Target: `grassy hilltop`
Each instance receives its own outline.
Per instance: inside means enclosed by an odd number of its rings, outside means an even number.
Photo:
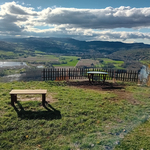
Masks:
[[[149,120],[150,104],[149,100],[150,96],[150,88],[146,87],[141,87],[134,84],[118,83],[112,87],[91,86],[73,86],[65,82],[57,82],[31,81],[29,82],[20,82],[0,83],[1,88],[0,95],[0,139],[0,149],[8,150],[9,149],[25,149],[62,150],[74,150],[79,149],[84,150],[91,149],[95,150],[104,149],[148,149],[150,146],[149,128],[150,124]],[[18,96],[18,103],[16,103],[14,108],[10,104],[10,97],[9,93],[13,89],[47,89],[48,91],[46,98],[47,102],[46,107],[43,107],[41,103],[41,95],[24,95]]]

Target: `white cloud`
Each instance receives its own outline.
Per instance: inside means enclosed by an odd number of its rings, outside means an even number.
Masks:
[[[131,41],[138,39],[150,39],[150,33],[143,33],[137,30],[133,32],[118,31],[113,31],[113,29],[118,28],[128,28],[135,29],[146,28],[150,28],[150,7],[144,8],[133,8],[121,6],[122,7],[116,8],[108,7],[104,9],[85,9],[69,8],[65,8],[49,7],[40,11],[43,8],[40,6],[36,8],[40,9],[37,11],[33,8],[26,5],[21,6],[17,3],[13,1],[14,2],[7,2],[0,6],[0,35],[2,36],[6,35],[9,36],[13,35],[30,36],[43,36],[41,37],[48,36],[69,36],[77,39],[86,40],[114,40],[123,41],[131,39]],[[47,29],[44,29],[45,26],[51,28]]]
[[[56,25],[65,24],[69,24],[71,28],[72,27],[92,28],[93,29],[103,29],[124,28],[130,28],[150,26],[150,8],[138,8],[122,7],[116,8],[108,7],[104,9],[86,9],[66,8],[57,8],[53,9],[47,8],[48,9],[42,11],[41,13],[44,17],[46,19],[42,21],[44,21],[48,24],[58,24]]]
[[[8,2],[2,5],[0,5],[0,15],[10,14],[13,15],[37,15],[37,12],[33,10],[35,9],[31,7],[24,7],[18,4],[15,3],[17,2]]]
[[[36,8],[39,9],[39,10],[43,8],[40,6]]]

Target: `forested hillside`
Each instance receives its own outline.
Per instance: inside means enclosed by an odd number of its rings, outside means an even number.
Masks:
[[[88,42],[84,41],[79,41],[74,39],[68,38],[36,38],[30,37],[32,38],[21,38],[5,39],[2,41],[0,41],[0,50],[2,51],[9,52],[13,52],[16,54],[14,55],[10,55],[10,58],[15,58],[18,56],[26,57],[29,55],[34,56],[36,51],[46,54],[64,55],[77,56],[82,58],[85,59],[94,58],[92,59],[103,58],[109,58],[115,60],[121,60],[125,62],[124,67],[132,66],[131,68],[141,67],[142,63],[149,63],[150,57],[150,45],[141,43],[133,43],[131,44],[118,42],[98,41],[92,41]],[[5,53],[0,56],[5,58]]]
[[[12,39],[6,39],[4,40],[12,43],[16,43],[23,46],[25,48],[36,50],[39,50],[44,52],[55,53],[83,53],[93,51],[108,54],[110,54],[114,52],[122,50],[137,49],[146,48],[150,48],[150,45],[145,44],[141,43],[136,43],[130,44],[118,42],[99,41],[93,41],[89,42],[83,41],[79,41],[74,39],[68,38],[16,38]]]

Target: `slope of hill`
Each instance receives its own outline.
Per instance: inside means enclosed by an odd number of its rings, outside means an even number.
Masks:
[[[98,41],[91,41],[87,42],[85,41],[81,41],[69,38],[56,38],[52,37],[48,38],[37,38],[32,37],[28,38],[21,38],[5,39],[2,41],[0,41],[0,50],[6,51],[10,51],[15,52],[16,56],[18,55],[20,56],[29,55],[34,56],[35,52],[35,51],[39,51],[43,52],[47,54],[53,54],[64,55],[77,56],[85,59],[94,58],[92,59],[103,58],[109,58],[115,60],[121,60],[125,62],[124,67],[130,65],[128,66],[132,66],[131,68],[141,67],[141,61],[146,60],[144,61],[150,60],[150,45],[141,43],[126,43],[118,42]]]
[[[68,38],[36,38],[30,37],[32,38],[23,38],[5,39],[5,41],[6,41],[14,43],[21,44],[23,47],[41,51],[45,52],[54,53],[83,53],[92,51],[97,52],[108,54],[110,54],[114,52],[122,50],[137,49],[146,48],[150,48],[150,45],[145,44],[141,43],[132,43],[132,44],[117,42],[99,41],[93,41],[89,42],[83,41],[79,41],[74,39]]]

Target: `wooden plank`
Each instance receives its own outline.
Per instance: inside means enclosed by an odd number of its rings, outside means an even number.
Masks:
[[[47,68],[45,71],[45,80],[47,80]]]
[[[75,70],[74,74],[75,74],[74,78],[75,77],[76,80],[77,78],[76,79],[77,76],[77,68],[73,70]]]
[[[125,72],[122,70],[123,81],[125,81]]]
[[[74,78],[74,69],[72,69],[72,70],[73,80]]]
[[[46,94],[47,92],[47,90],[13,90],[8,94]]]
[[[81,72],[79,67],[78,70],[78,79],[82,78],[81,77],[81,73],[79,72]]]
[[[76,79],[79,79],[78,71],[79,72],[77,67],[76,69]]]
[[[137,80],[137,72],[135,70],[134,77],[134,82],[138,81]]]
[[[69,70],[69,79],[71,79],[70,76],[70,67]]]
[[[52,73],[53,79],[51,80],[55,80],[54,73],[54,69],[53,67]]]
[[[45,81],[45,69],[43,69],[43,81]]]
[[[65,67],[63,71],[65,72],[63,72],[64,78],[65,81],[66,79],[66,69]]]
[[[50,70],[50,80],[52,80],[52,67]]]
[[[48,68],[48,81],[50,78],[50,70]]]
[[[130,71],[130,73],[129,80],[132,81],[132,71]]]

